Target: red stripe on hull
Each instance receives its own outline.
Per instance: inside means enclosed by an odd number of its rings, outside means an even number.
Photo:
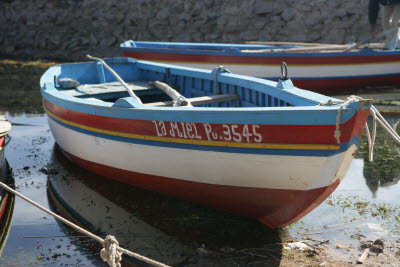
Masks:
[[[65,154],[73,161],[85,168],[97,174],[117,180],[125,183],[177,197],[245,216],[255,218],[272,228],[282,227],[291,223],[299,219],[304,216],[316,207],[330,195],[340,183],[339,179],[327,187],[303,191],[301,190],[290,190],[259,188],[252,188],[229,186],[207,184],[138,173],[128,171],[106,166],[77,157],[64,151]]]
[[[67,121],[94,128],[117,132],[141,135],[157,136],[156,126],[153,121],[114,118],[88,114],[70,110],[53,104],[44,99],[44,105],[47,110],[59,117]],[[262,143],[297,144],[320,144],[337,145],[337,141],[334,136],[336,125],[260,125],[259,132],[262,138]],[[370,109],[360,110],[360,111],[345,123],[340,125],[341,136],[340,141],[341,144],[347,142],[357,135],[361,136],[364,125]],[[208,140],[203,123],[189,123],[195,126],[198,135],[201,136],[201,140]],[[225,129],[222,124],[211,124],[213,131],[218,132],[218,136],[223,136]],[[171,131],[171,125],[166,122],[165,124],[167,136]],[[243,132],[243,125],[239,125],[236,132]],[[179,123],[177,123],[178,128],[183,126]],[[253,138],[249,143],[255,143]],[[248,128],[252,131],[251,127]],[[172,137],[171,135],[166,137]]]
[[[316,57],[306,56],[298,56],[294,57],[292,53],[291,56],[272,56],[268,57],[240,56],[228,56],[206,55],[180,54],[146,52],[142,52],[122,51],[126,57],[130,57],[141,60],[181,62],[196,63],[225,64],[247,64],[252,65],[256,64],[275,65],[280,66],[282,62],[286,62],[289,65],[324,65],[347,64],[360,64],[383,63],[387,62],[391,63],[400,61],[400,55],[374,56],[320,56]]]
[[[8,203],[9,203],[9,194],[11,193],[9,193],[4,190],[4,195],[3,193],[2,200],[0,206],[1,206],[0,211],[0,220],[2,220],[4,213]]]

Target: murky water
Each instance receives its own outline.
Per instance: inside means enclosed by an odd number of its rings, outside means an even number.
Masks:
[[[26,102],[22,108],[14,108],[6,116],[13,124],[11,133],[12,141],[5,150],[17,190],[41,205],[59,213],[70,220],[104,238],[107,234],[115,235],[122,246],[140,254],[171,265],[190,266],[206,265],[225,266],[253,264],[267,265],[278,264],[282,256],[280,244],[289,240],[306,240],[311,244],[322,243],[343,257],[358,258],[358,247],[360,235],[372,240],[383,237],[389,243],[399,239],[400,211],[400,148],[379,126],[374,153],[374,162],[368,162],[368,146],[364,137],[358,153],[341,185],[325,202],[297,223],[280,230],[272,230],[256,221],[126,185],[94,175],[77,167],[66,158],[55,143],[48,127],[46,115],[27,113],[40,108],[30,108]],[[0,264],[17,266],[40,265],[106,266],[99,257],[100,246],[94,241],[89,240],[77,232],[66,227],[45,213],[16,197],[10,231],[0,258]],[[400,116],[389,116],[388,121],[393,126],[399,128]],[[36,106],[40,97],[39,88],[33,102]],[[335,249],[338,244],[355,249]],[[125,264],[138,263],[131,259],[126,259]],[[10,108],[0,106],[0,111],[7,112]]]
[[[375,240],[382,237],[389,244],[396,244],[400,236],[400,182],[400,147],[379,125],[374,152],[374,162],[369,162],[368,157],[368,145],[364,134],[360,148],[343,181],[327,200],[300,221],[290,226],[288,231],[291,236],[300,239],[309,239],[317,243],[329,240],[325,245],[336,253],[351,260],[357,259],[359,255],[358,247],[361,239]],[[385,117],[391,126],[399,131],[397,126],[400,122],[400,116]],[[356,249],[335,249],[338,245]]]

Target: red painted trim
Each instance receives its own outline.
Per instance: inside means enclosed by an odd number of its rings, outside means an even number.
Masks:
[[[4,194],[3,194],[0,206],[0,221],[3,217],[3,215],[7,205],[9,196],[9,193],[4,190]]]
[[[332,193],[341,181],[338,179],[329,186],[321,188],[309,190],[288,190],[261,188],[252,188],[207,184],[138,173],[137,173],[106,166],[77,157],[64,151],[65,154],[73,161],[85,168],[97,174],[126,183],[136,186],[170,195],[241,215],[255,218],[272,228],[282,227],[299,219],[308,213],[316,207]]]
[[[124,55],[127,57],[131,57],[136,59],[156,61],[158,60],[176,62],[201,63],[224,64],[247,64],[251,65],[256,64],[275,65],[280,66],[282,62],[286,62],[289,65],[326,65],[349,64],[364,64],[392,62],[400,62],[400,55],[356,56],[320,56],[316,57],[306,56],[293,56],[296,54],[291,54],[287,56],[271,56],[267,57],[243,56],[228,56],[206,55],[180,54],[166,53],[123,51]]]
[[[117,132],[141,135],[157,136],[155,125],[152,121],[128,119],[114,118],[88,114],[70,110],[61,107],[44,100],[44,105],[47,110],[59,117],[67,121],[94,128]],[[336,125],[260,125],[259,132],[262,136],[263,143],[296,144],[325,144],[338,145],[334,135]],[[341,136],[340,139],[341,144],[350,140],[357,135],[361,136],[364,125],[370,109],[366,109],[360,111],[352,118],[345,123],[340,125]],[[203,123],[195,123],[198,133],[202,140],[208,140]],[[213,131],[217,132],[219,136],[223,135],[224,128],[222,124],[211,124]],[[171,125],[165,122],[167,137],[173,137],[170,135]],[[238,125],[237,132],[243,133],[243,125]],[[182,130],[182,125],[177,123],[178,127]],[[254,137],[248,141],[254,143]]]

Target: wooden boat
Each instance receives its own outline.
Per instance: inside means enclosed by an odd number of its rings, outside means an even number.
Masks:
[[[2,188],[0,188],[0,257],[2,253],[8,237],[11,225],[12,218],[14,207],[15,196]],[[10,174],[10,170],[9,166],[5,157],[5,148],[9,142],[11,138],[7,135],[11,129],[11,124],[4,116],[0,116],[0,181],[10,186],[14,186],[14,180]]]
[[[274,80],[279,80],[279,65],[285,61],[290,68],[290,76],[295,86],[332,95],[339,94],[344,90],[370,86],[400,85],[400,50],[392,51],[366,48],[344,52],[350,45],[327,45],[321,44],[313,45],[305,43],[285,43],[257,44],[230,44],[196,43],[150,42],[130,41],[123,42],[120,46],[125,56],[141,60],[147,60],[172,63],[184,66],[210,69],[218,65],[223,65],[233,73]],[[380,47],[376,43],[373,47]]]
[[[369,113],[371,101],[354,99],[346,102],[294,87],[290,79],[283,78],[277,82],[227,73],[217,68],[210,71],[135,60],[130,58],[107,59],[111,71],[120,75],[114,77],[101,62],[65,64],[52,67],[44,73],[40,82],[44,106],[48,115],[49,125],[56,141],[68,157],[85,168],[104,176],[137,186],[175,196],[246,216],[256,218],[272,228],[281,227],[299,219],[317,206],[334,191],[344,176],[353,158]],[[154,81],[161,82],[179,90],[180,94],[176,101],[166,101],[167,96]],[[116,77],[128,82],[129,93],[116,82]],[[73,86],[65,86],[65,81],[75,81]],[[192,105],[178,106],[187,101]]]

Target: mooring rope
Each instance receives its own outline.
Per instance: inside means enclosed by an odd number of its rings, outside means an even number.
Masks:
[[[384,118],[376,108],[372,104],[370,108],[370,113],[373,119],[373,124],[372,135],[370,132],[367,121],[364,128],[366,132],[368,142],[369,152],[369,161],[373,161],[373,152],[375,141],[376,135],[376,131],[377,121],[392,137],[392,138],[400,144],[400,137],[397,133]],[[363,100],[363,98],[357,96],[351,95],[353,96],[348,97],[346,101],[342,104],[338,111],[336,119],[336,128],[334,133],[334,137],[336,138],[338,144],[340,144],[340,137],[341,133],[339,128],[340,126],[340,121],[342,110],[349,104],[354,102]]]
[[[340,106],[336,119],[336,126],[334,134],[334,138],[335,137],[338,144],[340,145],[340,137],[341,133],[339,128],[340,126],[340,121],[342,110],[348,105],[354,102],[363,100],[363,98],[357,96],[351,95],[353,96],[348,97],[346,101]]]
[[[121,267],[120,261],[122,260],[122,253],[155,266],[165,267],[169,267],[169,266],[125,249],[120,247],[119,246],[118,242],[114,236],[108,235],[105,240],[98,236],[90,232],[67,220],[37,203],[18,192],[1,182],[0,181],[0,186],[6,190],[18,196],[29,203],[57,219],[65,224],[78,231],[97,241],[102,244],[103,248],[100,253],[102,259],[109,264],[110,267]]]
[[[373,127],[372,136],[369,132],[368,126],[366,122],[366,124],[365,129],[367,133],[368,142],[369,146],[369,161],[373,161],[373,150],[375,142],[376,132],[376,126],[377,122],[389,133],[394,140],[400,144],[400,138],[399,134],[397,134],[396,130],[391,127],[390,125],[373,105],[371,105],[370,112],[373,118]]]

